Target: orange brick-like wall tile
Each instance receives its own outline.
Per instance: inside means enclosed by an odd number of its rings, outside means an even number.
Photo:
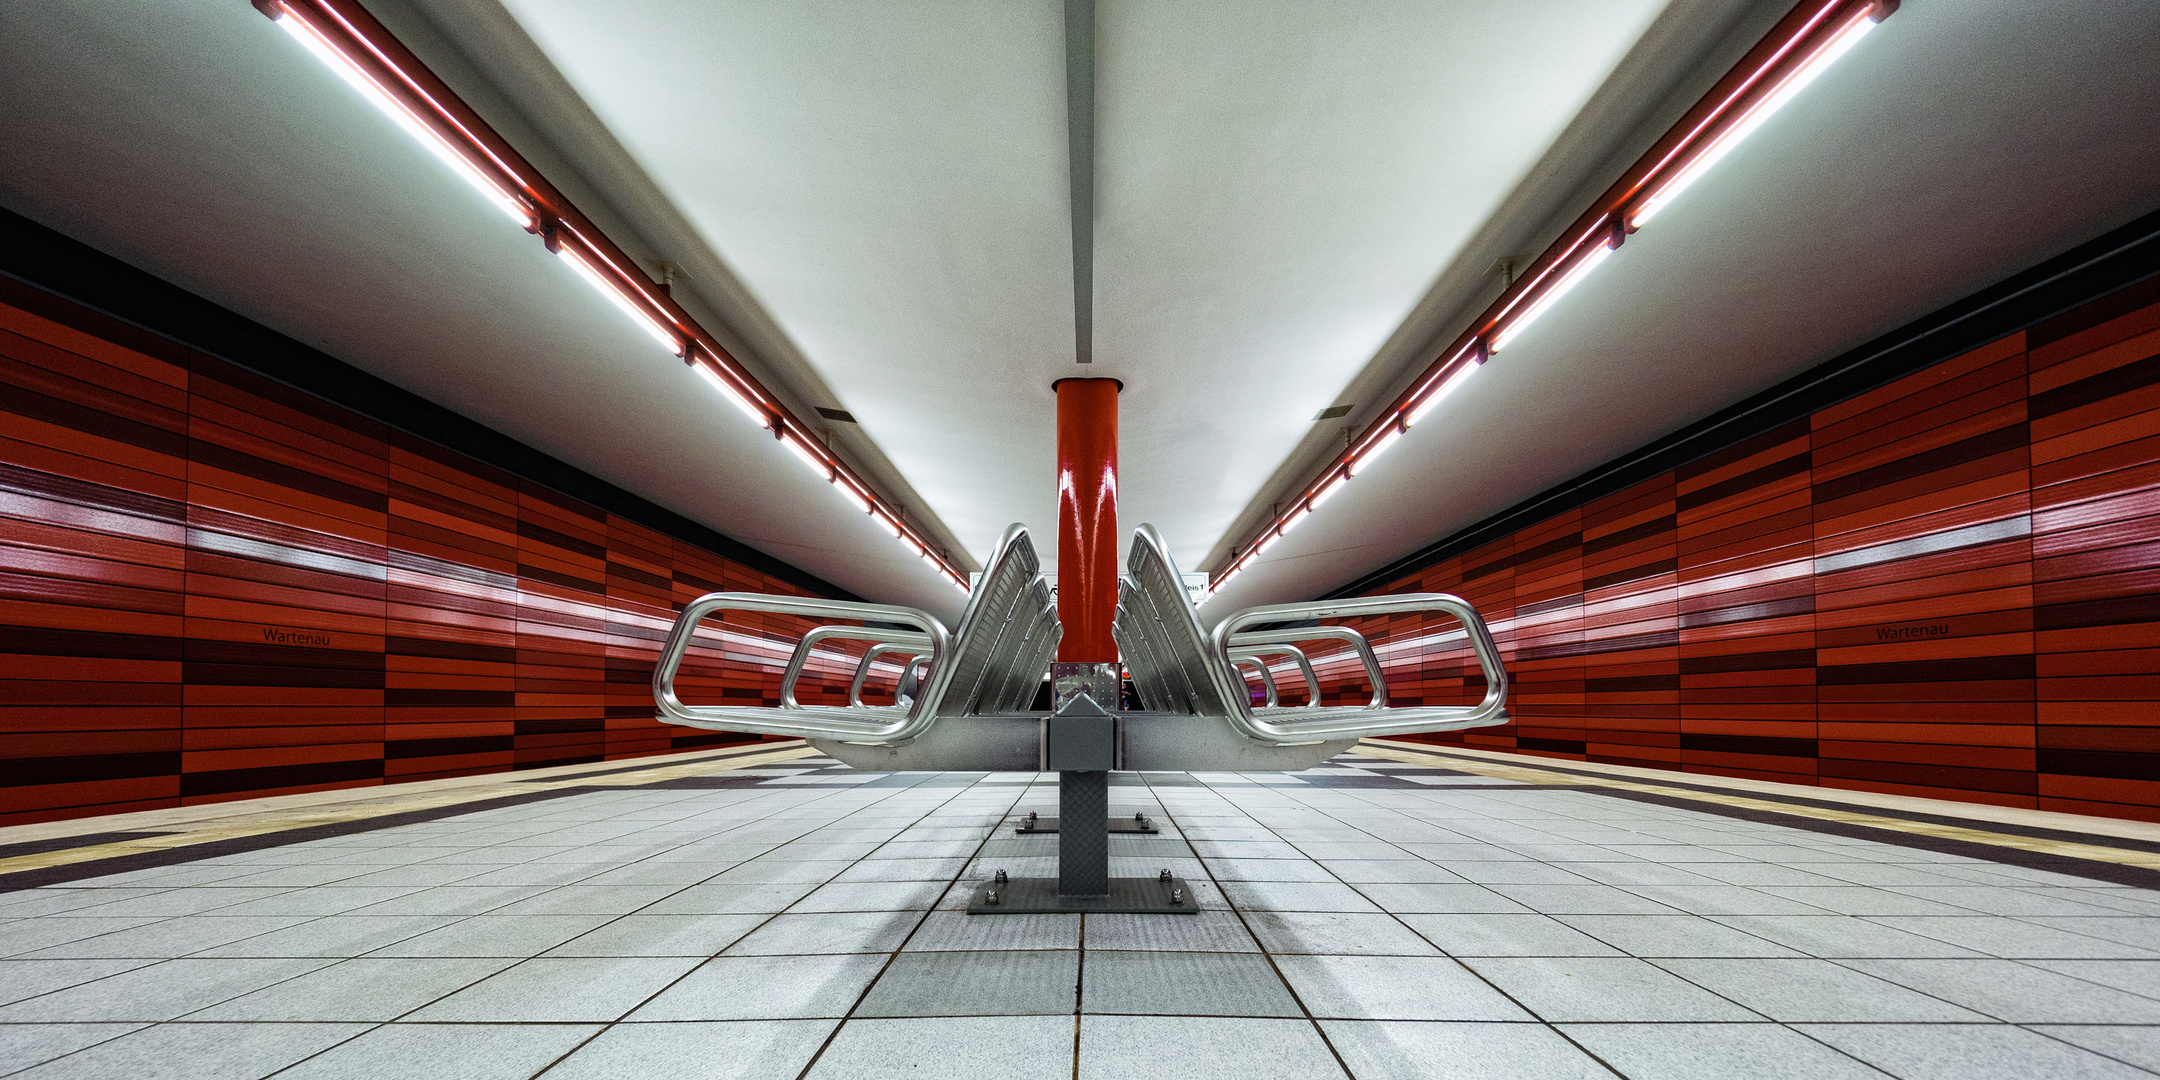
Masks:
[[[754,738],[656,723],[649,683],[658,645],[684,602],[716,588],[802,594],[786,582],[222,361],[83,310],[61,322],[48,302],[42,315],[0,303],[0,824],[631,756]],[[684,669],[685,697],[774,702],[791,620],[730,616]],[[806,680],[806,701],[845,694],[847,671],[826,660]]]
[[[1423,737],[1436,742],[1696,772],[2160,820],[2160,302],[2124,313],[2120,295],[2036,325],[1373,590],[1457,592],[1480,606],[1506,651],[1514,685],[1509,726]],[[1366,627],[1382,642],[1396,704],[1473,702],[1483,689],[1460,643],[1408,617]],[[1330,697],[1352,700],[1356,678]],[[2150,283],[2128,294],[2160,298]]]

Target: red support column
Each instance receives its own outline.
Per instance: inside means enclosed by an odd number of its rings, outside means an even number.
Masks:
[[[1057,395],[1057,493],[1058,614],[1064,630],[1056,658],[1061,663],[1116,663],[1119,654],[1111,633],[1118,598],[1117,435],[1119,381],[1112,379],[1064,379],[1053,384]],[[1115,700],[1099,703],[1115,709]]]

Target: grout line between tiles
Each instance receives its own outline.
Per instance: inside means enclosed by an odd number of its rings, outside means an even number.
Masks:
[[[1818,875],[1836,877],[1842,867],[1862,878],[1862,881],[1825,887],[1856,894],[1870,890],[1886,897],[1915,896],[1932,902],[1950,904],[1952,901],[1940,898],[1958,893],[1929,894],[1926,890],[1937,887],[1924,874],[1953,879],[1941,887],[1995,891],[1997,895],[2008,896],[2012,893],[2059,897],[2072,902],[2080,891],[2122,898],[2121,905],[2129,904],[2130,889],[2101,885],[2048,885],[2045,878],[2023,881],[2003,874],[1986,875],[1986,865],[1953,860],[1927,860],[1904,850],[1881,849],[1878,841],[1842,842],[1786,836],[1792,827],[1776,822],[1743,824],[1726,817],[1715,825],[1696,821],[1713,812],[1696,806],[1665,807],[1633,802],[1633,809],[1615,809],[1609,819],[1601,819],[1596,801],[1559,792],[1541,792],[1535,799],[1518,794],[1521,789],[1488,789],[1475,794],[1429,786],[1407,789],[1398,787],[1362,787],[1351,783],[1307,786],[1275,785],[1264,788],[1237,784],[1234,788],[1203,783],[1194,786],[1206,789],[1205,795],[1184,786],[1157,789],[1153,784],[1143,784],[1163,808],[1163,815],[1180,831],[1177,838],[1224,898],[1226,907],[1258,944],[1258,934],[1253,934],[1246,912],[1231,896],[1231,890],[1218,874],[1218,860],[1242,858],[1234,845],[1242,841],[1215,841],[1232,847],[1217,849],[1232,853],[1201,856],[1192,833],[1251,828],[1253,834],[1270,838],[1261,842],[1282,847],[1296,855],[1282,860],[1282,865],[1309,864],[1325,874],[1332,887],[1346,887],[1351,894],[1370,900],[1366,887],[1347,881],[1347,866],[1341,872],[1333,863],[1363,857],[1361,849],[1323,849],[1313,845],[1365,844],[1385,845],[1394,852],[1412,857],[1403,862],[1446,867],[1443,854],[1419,855],[1421,843],[1445,843],[1429,837],[1455,833],[1463,842],[1497,849],[1522,858],[1505,860],[1570,872],[1570,868],[1610,862],[1615,866],[1624,863],[1661,862],[1656,852],[1642,850],[1645,846],[1667,846],[1676,854],[1694,850],[1705,852],[1729,852],[1742,860],[1755,860],[1760,865],[1787,865]],[[533,896],[513,898],[477,913],[457,917],[443,926],[454,925],[526,900],[536,900],[562,889],[579,887],[593,878],[661,859],[669,852],[705,839],[715,839],[746,829],[756,829],[763,823],[786,822],[816,805],[848,809],[831,819],[774,840],[776,833],[747,838],[742,851],[758,850],[747,858],[725,857],[730,868],[757,860],[788,845],[830,830],[835,835],[884,831],[882,826],[873,829],[874,810],[889,805],[895,796],[918,791],[909,798],[935,797],[918,784],[878,791],[870,802],[858,805],[855,787],[841,786],[829,791],[814,788],[778,788],[741,801],[726,803],[733,812],[756,806],[760,812],[756,817],[725,816],[716,821],[720,830],[695,839],[672,844],[623,862],[613,862],[561,883],[547,886]],[[684,792],[675,800],[629,799],[604,803],[609,812],[583,817],[574,804],[565,803],[560,808],[539,818],[557,823],[552,832],[522,832],[507,817],[489,818],[499,826],[479,825],[483,829],[499,828],[509,838],[479,845],[440,845],[444,851],[515,850],[521,844],[543,852],[504,866],[546,865],[565,845],[542,843],[549,836],[578,832],[609,833],[593,843],[614,844],[638,835],[640,829],[668,822],[691,822],[713,812],[696,808],[701,805],[700,792]],[[903,841],[907,832],[957,801],[968,800],[964,808],[973,808],[972,796],[988,793],[982,783],[963,784],[929,805],[910,801],[907,806],[924,808],[910,821],[869,846],[867,852],[830,863],[845,867],[836,875],[826,875],[825,884],[863,867],[889,845]],[[877,974],[856,998],[846,1014],[834,1025],[805,1066],[801,1075],[808,1076],[848,1022],[855,1019],[872,989],[888,976],[891,966],[928,921],[942,909],[934,903],[914,923],[902,940],[886,956]],[[1654,875],[1647,884],[1615,871],[1610,875],[1584,873],[1598,891],[1573,894],[1622,901],[1621,893],[1665,906],[1685,903],[1685,898],[1663,900],[1647,891],[1658,887]],[[2016,909],[2024,901],[1991,903],[1987,908],[1967,908],[1941,918],[1961,920],[1997,918],[2006,929],[2014,922],[2119,946],[2124,951],[2135,947],[2078,931],[2049,926],[2040,920],[2043,916],[2028,913],[2024,915],[1993,915],[1993,909]],[[207,883],[202,885],[156,886],[154,883],[141,892],[126,887],[113,887],[120,896],[41,916],[55,919],[78,917],[80,913],[105,905],[123,902],[132,896],[155,896],[162,893],[182,893],[194,889],[253,889],[254,887]],[[1072,1074],[1079,1076],[1088,928],[1083,915],[1078,932],[1079,962],[1074,987]],[[2049,1025],[2034,1022],[2010,1023],[1999,1019],[1992,1010],[1949,1002],[1981,1014],[1981,1018],[1954,1022],[1958,1027],[2014,1027],[2040,1034],[2052,1043],[2111,1060],[2116,1059],[2038,1029]],[[1309,1023],[1347,1074],[1347,1062],[1278,964],[1275,953],[1262,944],[1258,949]],[[1958,933],[1948,921],[1921,929],[1900,927],[1884,921],[1889,916],[1850,915],[1826,911],[1823,917],[1877,925],[1920,939],[1956,944],[1941,935]],[[690,889],[709,882],[725,870],[708,875],[699,882],[678,885],[632,909],[607,915],[606,919],[553,949],[577,941]],[[163,922],[190,918],[236,918],[215,913],[254,901],[305,892],[315,886],[287,886],[264,895],[223,904],[200,911],[162,917],[138,925],[153,928]],[[2109,991],[2150,1000],[2156,998],[2070,972],[2056,972],[2041,965],[2042,957],[1987,957],[2030,969],[2080,981]],[[1003,817],[977,842],[972,855],[958,859],[959,870],[945,880],[945,896],[981,861],[989,841],[1003,835]],[[1492,1023],[1534,1023],[1558,1034],[1566,1043],[1610,1069],[1610,1065],[1558,1027],[1525,1007],[1524,1011],[1533,1021],[1490,1021]],[[1696,903],[1676,911],[1671,917],[1705,919],[1754,938],[1764,938],[1758,933],[1727,921],[1731,918],[1705,914]],[[195,1018],[216,1002],[175,1018],[134,1028],[112,1037],[116,1039],[160,1025],[200,1025],[213,1022]],[[1718,888],[1737,890],[1731,893],[1713,893],[1712,897],[1744,896],[1753,892],[1770,898],[1784,898],[1784,893],[1771,893],[1766,886],[1727,883],[1719,879]],[[262,987],[223,1000],[238,999],[329,968],[354,957],[331,957],[328,962]],[[1667,967],[1651,956],[1638,956],[1622,947],[1622,954],[1656,966],[1667,974],[1716,997],[1725,997]],[[599,1024],[598,1030],[547,1065],[547,1069],[577,1053],[599,1035],[628,1022],[620,1018]],[[227,945],[339,918],[343,912],[304,918],[290,926],[260,932]],[[710,956],[684,972],[621,1014],[626,1017],[709,962]],[[735,940],[741,940],[805,900],[821,886],[815,884],[780,911],[764,914],[762,920]],[[1857,972],[1861,957],[1815,957],[1812,949],[1794,947],[1800,954]],[[1796,1027],[1804,1021],[1785,1022],[1776,1020],[1766,1022],[1790,1030],[1845,1057],[1854,1057]],[[1441,954],[1462,965],[1499,995],[1521,1007],[1521,1003],[1454,955],[1441,948]],[[2106,916],[2123,920],[2151,919],[2153,917],[2129,906],[2110,906]],[[302,1059],[304,1062],[384,1027],[383,1022],[362,1027],[362,1031]],[[1388,910],[1388,904],[1375,905],[1424,943],[1437,946],[1436,942],[1407,924],[1402,916]],[[456,841],[460,834],[431,825],[416,826],[422,836]],[[329,865],[329,863],[268,863],[237,876],[257,876],[290,864],[295,867]],[[354,876],[370,876],[398,865],[376,863],[351,863],[360,872]],[[1891,877],[1887,870],[1858,874],[1860,867],[1911,868],[1912,878]],[[1607,930],[1604,934],[1562,921],[1575,931],[1593,940],[1612,943]],[[2077,1026],[2147,1030],[2151,1025],[2079,1023]],[[1924,997],[1949,1000],[1880,975],[1892,984]],[[1921,884],[1888,885],[1865,884],[1867,878],[1920,881]],[[1704,1021],[1705,1025],[1736,1026],[1764,1023],[1758,1020]],[[492,976],[493,973],[433,998],[432,1001],[440,1001]],[[332,848],[352,847],[350,854],[364,858],[374,848],[335,843]],[[1606,1023],[1634,1023],[1629,1020],[1570,1022],[1569,1027],[1596,1027]],[[539,957],[538,954],[510,959],[503,973]],[[144,958],[154,962],[127,970],[137,971],[186,956]],[[1014,804],[1034,790],[1034,785],[1015,785]],[[1904,1026],[1900,1021],[1866,1022],[1856,1026]],[[1633,843],[1614,832],[1633,832],[1641,837],[1641,842]],[[1315,857],[1306,850],[1334,850],[1345,853]],[[111,1042],[111,1038],[69,1052],[81,1053]],[[1469,884],[1499,893],[1499,887],[1472,880]],[[588,793],[638,792],[632,786]],[[420,887],[420,889],[470,887],[447,883]],[[395,942],[380,943],[363,956],[394,946]],[[268,1025],[314,1023],[314,1021],[268,1021]],[[1478,822],[1474,829],[1451,828],[1451,824]],[[1937,868],[1971,868],[1970,872],[1955,874]],[[1547,914],[1532,900],[1522,901],[1539,914]],[[1818,885],[1772,886],[1790,891]],[[1611,850],[1607,860],[1596,855],[1616,844],[1618,850]],[[1819,857],[1816,853],[1833,856],[1835,861],[1809,861]],[[687,811],[668,818],[666,807]],[[1296,841],[1284,839],[1285,832],[1307,838]],[[345,859],[349,853],[329,853],[331,859]],[[105,933],[86,936],[79,941],[94,941]],[[686,836],[689,829],[672,829],[667,831]],[[123,927],[106,933],[122,933],[137,927]],[[400,941],[437,929],[416,931]],[[1665,861],[1665,865],[1678,866],[1687,860]],[[844,841],[849,844],[867,842],[868,838]],[[46,993],[60,993],[73,987],[63,987]],[[2108,924],[2072,923],[2079,926],[2099,926]],[[1702,865],[1741,865],[1705,862]],[[1104,1015],[1140,1015],[1106,1012]],[[1975,904],[1983,893],[1974,892]],[[1776,931],[1759,925],[1764,933]],[[0,920],[9,917],[0,909]],[[1592,886],[1560,886],[1590,889]],[[1252,879],[1263,885],[1267,879]],[[1419,831],[1408,831],[1413,823]],[[1582,856],[1570,855],[1570,848]],[[1347,835],[1331,835],[1338,830]],[[1797,857],[1800,861],[1780,861]],[[429,860],[410,865],[425,865]]]
[[[373,1031],[386,1026],[429,1006],[470,988],[479,983],[503,974],[528,962],[539,957],[537,956],[527,956],[497,971],[482,977],[457,989],[435,997],[424,1003],[402,1013],[388,1021],[376,1025],[354,1035],[350,1038],[343,1040],[331,1046],[325,1047],[313,1054],[307,1057],[293,1063],[278,1071],[283,1072],[296,1067],[305,1061],[345,1045],[366,1035]],[[826,799],[840,796],[846,793],[842,791],[834,791],[832,792],[820,792],[817,796],[800,803],[789,803],[784,805],[778,810],[772,813],[768,813],[760,816],[739,821],[734,825],[727,829],[722,829],[718,835],[722,835],[735,829],[746,827],[759,822],[770,820],[775,817],[777,813],[785,812],[791,810],[798,810],[803,807],[822,801]],[[601,1024],[593,1033],[586,1038],[580,1041],[543,1067],[531,1075],[536,1077],[553,1068],[563,1060],[567,1059],[571,1055],[582,1049],[608,1030],[612,1028],[621,1019],[618,1016],[618,1021],[612,1021]],[[563,944],[568,944],[569,941],[573,941],[586,936],[625,917],[653,904],[673,896],[687,889],[695,887],[702,882],[684,885],[679,888],[636,909],[631,912],[622,913],[611,917],[606,921],[560,944],[541,951],[542,955],[554,948],[559,948]],[[670,988],[694,971],[703,966],[703,962],[693,965],[682,974],[671,980],[665,985],[630,1008],[624,1011],[621,1015],[627,1016],[634,1012],[659,994]],[[644,857],[604,871],[599,871],[594,874],[587,875],[588,878],[612,871],[614,869],[618,869],[624,866],[635,865],[657,857],[662,852],[654,852]],[[752,861],[792,841],[788,840],[772,846],[768,847],[758,855],[736,863],[733,865],[741,865],[747,862]],[[509,901],[504,904],[488,910],[497,910],[510,904],[519,902],[523,899],[532,899],[529,897],[516,901]],[[360,955],[365,956],[371,955],[374,952],[379,952],[381,948],[388,948],[392,945],[385,945],[377,949]],[[759,927],[763,926],[765,922],[769,922],[771,918],[776,917],[778,913],[774,913],[765,920],[761,921]],[[742,936],[748,936],[748,933],[754,932],[758,927],[754,927]],[[890,794],[897,795],[906,789],[901,789]],[[715,872],[714,876],[718,876],[719,872],[724,874],[725,870]],[[546,892],[535,894],[537,896],[546,895]],[[445,926],[459,925],[456,923],[452,923]],[[477,916],[467,916],[466,919],[472,918]],[[561,888],[567,886],[557,886],[554,888]],[[688,843],[695,843],[698,841],[691,841]],[[465,921],[465,918],[458,921],[461,922]],[[565,883],[568,884],[574,884],[577,882]],[[410,940],[410,938],[406,938],[401,940]],[[676,845],[678,847],[687,845]],[[672,848],[665,850],[675,850]],[[580,881],[585,880],[581,877]],[[710,880],[710,877],[704,880]]]
[[[1086,947],[1087,914],[1083,912],[1079,917],[1078,935],[1076,945],[1078,953],[1075,975],[1071,1080],[1080,1080],[1082,1023],[1087,956]],[[1003,822],[997,827],[1002,830]]]
[[[328,958],[329,962],[309,969],[272,983],[236,994],[224,999],[201,1006],[181,1016],[162,1021],[155,1021],[145,1026],[152,1027],[161,1026],[166,1024],[179,1023],[202,1022],[200,1021],[189,1021],[185,1018],[208,1009],[216,1007],[237,999],[248,996],[294,980],[329,968],[345,962],[349,960],[358,959],[370,956],[384,948],[389,948],[405,940],[409,940],[413,937],[439,929],[444,929],[450,926],[457,925],[479,915],[488,913],[484,911],[470,915],[465,916],[451,923],[447,923],[442,927],[431,928],[431,930],[421,931],[395,942],[387,943],[370,950],[357,956]],[[284,1067],[278,1071],[282,1072],[288,1069],[295,1067],[305,1061],[321,1055],[364,1036],[375,1030],[396,1022],[404,1017],[412,1014],[417,1011],[471,987],[479,983],[495,977],[523,965],[531,960],[539,958],[538,956],[525,956],[527,957],[518,958],[512,963],[495,972],[480,977],[464,985],[436,996],[428,1001],[421,1004],[400,1014],[389,1021],[378,1022],[370,1025],[363,1030],[355,1033],[346,1039],[341,1040],[329,1046],[324,1047],[309,1055]],[[817,792],[815,796],[804,801],[786,803],[773,812],[767,813],[757,817],[739,820],[728,828],[721,830],[721,834],[752,825],[762,821],[770,820],[778,814],[793,810],[798,810],[802,807],[822,801],[829,798],[840,796],[847,793],[844,791],[831,791],[827,792],[823,791]],[[685,885],[669,893],[665,896],[658,898],[630,912],[626,912],[614,915],[610,917],[604,922],[597,926],[574,937],[569,940],[575,940],[579,937],[582,937],[631,914],[633,914],[638,910],[643,910],[643,907],[649,907],[653,903],[657,903],[666,898],[680,892],[684,889],[695,887],[695,883],[689,885]],[[604,873],[609,872],[609,870],[618,869],[622,866],[634,865],[656,857],[663,852],[654,852],[638,859],[611,867],[607,870],[596,871],[592,874],[585,875],[589,878]],[[336,913],[330,915],[318,916],[314,919],[304,920],[291,926],[263,932],[266,934],[281,932],[284,930],[291,929],[324,919],[337,917]],[[741,865],[741,863],[751,861],[758,857],[768,853],[776,848],[800,838],[799,834],[798,836],[771,846],[766,848],[767,849],[758,856],[752,856],[751,860],[741,860],[734,865]],[[188,956],[167,958],[159,959],[157,963],[144,966],[148,967],[156,967],[160,963],[170,963],[172,960],[188,958],[194,954],[188,954]],[[495,908],[488,909],[488,911],[497,910],[501,907],[508,906],[526,899],[531,899],[531,897],[522,897],[520,898],[506,901]],[[884,798],[890,798],[910,789],[906,788],[892,790],[888,795],[882,797],[877,801],[884,801]],[[585,1045],[591,1041],[591,1036],[587,1039],[582,1041],[563,1056],[564,1057]],[[609,1022],[601,1026],[600,1031],[596,1031],[592,1037],[596,1037],[609,1028],[613,1026],[613,1022]],[[236,944],[242,941],[250,940],[253,938],[242,938],[235,941],[216,946],[211,946],[211,948],[222,948],[232,944]],[[91,1049],[91,1047],[82,1047],[65,1055],[61,1055],[62,1058]],[[555,889],[561,888],[577,883],[574,881],[548,888],[547,892],[551,892]],[[683,976],[678,976],[676,980],[672,980],[667,986],[671,986],[689,973],[687,970]],[[47,992],[50,993],[58,993],[68,989],[72,989],[75,987],[66,987]],[[609,817],[599,818],[593,820],[609,820],[620,815],[610,815]],[[287,892],[302,891],[307,887],[300,887],[296,889],[286,890]],[[117,972],[112,976],[105,976],[109,978],[128,973],[125,971],[121,972]],[[696,970],[700,965],[693,965],[690,971]],[[546,892],[535,894],[535,896],[546,895]],[[141,970],[139,967],[135,969],[128,969],[128,971]],[[547,1068],[552,1068],[554,1063],[552,1061]],[[255,937],[263,936],[262,934],[252,935]],[[268,1023],[278,1023],[278,1021],[268,1021]],[[557,1063],[563,1058],[558,1056]],[[583,792],[580,794],[589,794],[592,792]],[[101,980],[89,980],[93,983]],[[45,995],[33,995],[32,998]],[[284,895],[285,893],[272,894],[275,895]],[[311,958],[294,958],[297,959],[313,959]],[[698,815],[687,815],[690,817],[694,817]],[[667,987],[661,987],[663,992]],[[134,1034],[134,1032],[123,1033],[126,1034]],[[60,1060],[60,1058],[49,1059],[52,1060]],[[643,1002],[641,1001],[638,1006],[642,1006]],[[677,848],[685,845],[676,845]],[[624,1015],[629,1015],[627,1010]],[[214,911],[218,909],[206,909]],[[203,913],[195,913],[200,916]],[[95,937],[104,935],[92,935]],[[634,1011],[636,1005],[630,1011]],[[691,844],[697,841],[690,841]],[[455,887],[453,886],[442,886],[445,887]],[[520,864],[510,864],[513,865],[522,865]],[[198,952],[203,951],[207,950],[198,950]],[[86,984],[76,984],[79,985],[88,985]],[[576,880],[585,880],[582,878]],[[543,953],[548,950],[542,950]],[[125,1036],[116,1036],[116,1038]],[[646,1000],[650,1000],[649,996]]]
[[[933,903],[889,954],[877,973],[866,985],[797,1075],[797,1080],[805,1080],[869,996],[929,917],[941,909]],[[1005,818],[1025,795],[1029,785],[1016,785],[1019,789],[975,848],[973,853],[966,858],[940,894],[940,900],[952,890],[980,857],[983,849],[1002,832]],[[970,783],[956,789],[954,794],[938,805],[944,805],[979,786],[979,783]],[[868,853],[854,862],[859,863],[868,857]],[[930,816],[927,810],[923,817]]]
[[[1617,1068],[1600,1055],[1581,1043],[1553,1022],[1547,1020],[1535,1010],[1529,1007],[1503,988],[1493,982],[1475,968],[1459,960],[1401,919],[1399,914],[1389,910],[1386,905],[1380,904],[1352,883],[1345,881],[1332,869],[1317,859],[1310,860],[1338,882],[1372,903],[1404,929],[1418,938],[1455,963],[1533,1019],[1548,1030],[1567,1042],[1599,1065],[1617,1076],[1625,1076]],[[1330,812],[1313,807],[1318,812],[1344,826],[1368,836],[1372,836],[1375,841],[1388,844],[1398,850],[1405,850],[1393,841],[1384,840],[1363,829],[1353,825]],[[1405,854],[1428,863],[1432,862],[1406,850]],[[1269,832],[1274,833],[1275,829],[1263,825]],[[1296,848],[1296,844],[1289,841],[1282,841]],[[1541,860],[1533,860],[1545,865],[1551,865]],[[1369,800],[1359,799],[1372,806]],[[1350,798],[1360,798],[1353,794]]]
[[[1281,971],[1274,955],[1253,931],[1243,911],[1218,879],[1213,869],[1200,854],[1183,826],[1179,824],[1177,816],[1149,784],[1150,794],[1162,808],[1164,817],[1178,832],[1188,851],[1221,897],[1227,909],[1236,916],[1275,976],[1313,1031],[1318,1036],[1345,1077],[1355,1080],[1353,1072],[1330,1036],[1303,1000],[1302,996]]]

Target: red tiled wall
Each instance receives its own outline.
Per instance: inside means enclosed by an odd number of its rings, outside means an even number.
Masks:
[[[1375,590],[1455,592],[1479,606],[1509,656],[1514,722],[1504,727],[1427,737],[1429,741],[1781,781],[2160,820],[2160,303],[2129,311],[2121,293],[1928,369]],[[1396,704],[1472,702],[1483,690],[1458,636],[1426,640],[1414,616],[1374,630],[1394,638],[1386,657]],[[2160,301],[2151,283],[2128,295]]]
[[[684,601],[713,589],[801,593],[769,576],[226,363],[80,310],[38,306],[69,325],[0,304],[0,824],[639,755],[752,738],[657,724],[649,684],[658,644]],[[706,648],[684,670],[685,695],[776,701],[778,651],[756,618],[730,619],[727,672]],[[823,670],[818,691],[832,692],[833,671]]]

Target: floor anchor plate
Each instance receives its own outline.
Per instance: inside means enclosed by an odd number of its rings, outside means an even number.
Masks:
[[[1014,878],[1004,882],[990,881],[975,886],[967,914],[1094,913],[1137,913],[1190,914],[1199,911],[1191,889],[1183,878],[1147,878],[1112,878],[1109,882],[1110,892],[1104,896],[1060,896],[1056,878]]]
[[[1113,817],[1108,819],[1107,825],[1109,833],[1140,834],[1158,834],[1160,830],[1153,819],[1137,815],[1130,817]],[[1048,816],[1033,815],[1019,819],[1014,832],[1023,835],[1054,834],[1060,831],[1060,818],[1054,815]]]

